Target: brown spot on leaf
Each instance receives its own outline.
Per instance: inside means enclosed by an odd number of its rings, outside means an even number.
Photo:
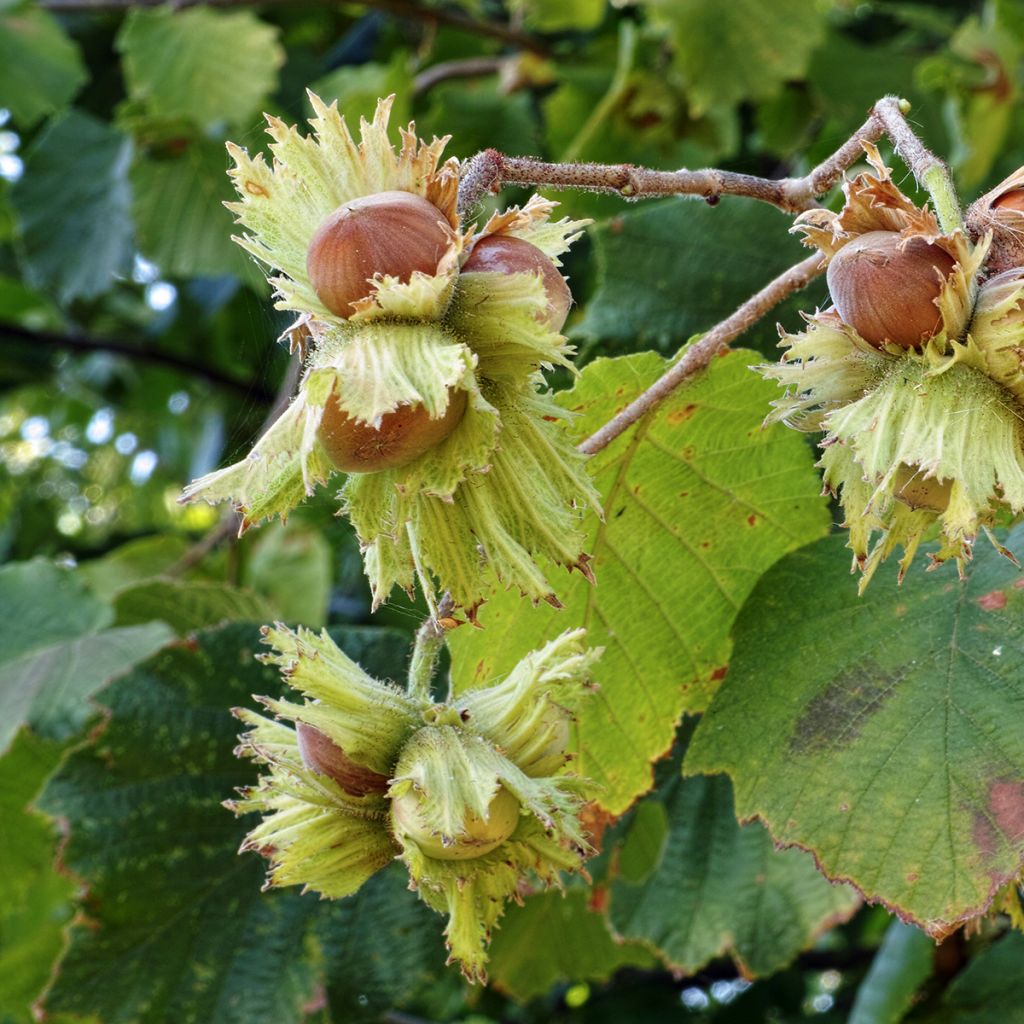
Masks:
[[[861,663],[850,667],[838,675],[807,705],[797,724],[789,745],[791,752],[799,754],[819,753],[827,749],[834,749],[848,744],[858,737],[863,726],[893,692],[897,676],[871,659],[864,659]]]
[[[1001,590],[994,590],[977,599],[977,603],[983,610],[990,611],[1000,610],[1006,607],[1007,601],[1007,597],[1005,592]]]
[[[903,603],[899,603],[894,609],[894,616],[898,618],[905,616],[908,610],[908,606]]]
[[[269,195],[268,191],[256,182],[247,179],[244,184],[245,189],[250,195],[268,197]]]
[[[919,875],[915,872],[909,872],[905,877],[906,881],[911,884],[915,883],[918,879]]]
[[[747,524],[752,527],[757,525],[758,520],[758,516],[756,513],[752,513],[746,517]]]
[[[680,409],[675,409],[670,412],[666,418],[669,424],[676,425],[690,418],[698,407],[694,404],[690,404]]]
[[[601,808],[596,802],[591,801],[582,806],[579,817],[581,828],[591,844],[595,849],[600,850],[602,846],[603,835],[607,827],[616,821],[618,817]]]
[[[609,903],[609,896],[607,886],[596,886],[590,893],[587,903],[588,910],[592,912],[602,914],[608,909]]]
[[[713,670],[710,677],[711,681],[720,681],[726,677],[728,670],[728,666],[720,666]]]
[[[485,668],[485,663],[482,658],[477,664],[475,668],[475,678],[480,679],[484,678]]]
[[[1024,783],[1016,780],[998,780],[992,783],[989,792],[989,806],[1000,829],[1010,843],[1015,845],[1024,839]]]
[[[1024,843],[1024,782],[1015,779],[1001,778],[992,781],[988,788],[985,811],[976,811],[972,831],[974,842],[985,859],[990,860],[996,858],[1002,846],[1006,844],[1018,850]]]

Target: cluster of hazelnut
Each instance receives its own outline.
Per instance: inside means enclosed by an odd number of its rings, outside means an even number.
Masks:
[[[249,233],[236,240],[272,271],[278,306],[299,314],[285,335],[305,361],[297,396],[244,460],[192,483],[182,500],[233,501],[243,515],[243,527],[289,511],[338,471],[347,474],[341,501],[360,538],[375,603],[418,579],[429,593],[435,579],[471,617],[496,578],[534,598],[558,604],[537,557],[589,574],[580,523],[583,507],[600,505],[541,375],[546,367],[572,367],[568,343],[560,332],[573,300],[557,263],[583,224],[549,219],[554,204],[538,198],[463,230],[457,207],[458,161],[439,162],[445,139],[423,144],[408,128],[397,151],[386,135],[391,101],[383,100],[355,143],[338,111],[312,96],[314,137],[270,118],[274,164],[230,146],[239,201],[229,205]],[[449,915],[447,945],[470,979],[483,979],[489,935],[506,902],[527,885],[557,884],[562,871],[578,871],[590,851],[579,822],[582,781],[565,770],[573,705],[588,689],[589,668],[599,653],[582,647],[582,630],[565,634],[527,657],[500,682],[439,703],[370,677],[324,634],[278,628],[264,631],[287,680],[305,701],[263,700],[274,719],[238,709],[248,728],[238,752],[268,766],[258,783],[228,805],[237,812],[263,815],[242,846],[269,859],[268,886],[300,884],[329,898],[346,897],[396,857],[405,862],[413,887],[430,906]]]
[[[563,426],[566,415],[549,396],[541,372],[556,365],[571,368],[572,349],[560,332],[573,300],[557,263],[584,223],[549,220],[555,204],[539,198],[492,216],[482,228],[463,227],[457,207],[459,161],[440,162],[445,139],[422,144],[408,127],[397,151],[387,136],[391,100],[382,100],[357,144],[337,110],[311,95],[313,137],[270,117],[273,165],[230,145],[239,201],[228,205],[248,232],[237,241],[271,270],[279,307],[299,314],[286,336],[304,354],[305,372],[296,398],[243,461],[202,478],[187,488],[182,500],[233,501],[243,515],[243,526],[286,513],[338,471],[348,475],[339,497],[359,536],[376,604],[394,588],[439,582],[470,615],[497,579],[536,600],[558,601],[537,558],[589,574],[580,523],[583,508],[600,503]]]
[[[793,227],[822,252],[833,307],[807,317],[807,330],[782,336],[782,362],[758,369],[788,388],[769,418],[804,430],[824,432],[822,466],[826,487],[839,498],[845,512],[855,567],[863,571],[861,587],[896,547],[902,547],[901,579],[921,542],[937,533],[940,543],[932,564],[955,558],[962,572],[978,533],[1024,510],[1024,177],[1020,172],[980,199],[968,211],[966,227],[943,233],[931,210],[918,207],[896,187],[873,146],[865,146],[873,170],[845,183],[845,204],[838,213],[818,209],[801,215]]]
[[[265,817],[247,836],[241,850],[256,850],[270,861],[266,887],[299,884],[330,899],[355,893],[373,874],[398,858],[407,866],[412,887],[430,907],[450,916],[445,934],[451,955],[471,981],[484,981],[490,935],[509,898],[519,900],[524,885],[557,885],[562,871],[579,871],[590,850],[579,820],[583,782],[564,771],[574,706],[589,690],[588,674],[600,651],[582,647],[583,630],[565,633],[525,658],[499,682],[438,704],[372,678],[338,648],[328,635],[277,627],[263,632],[277,653],[265,656],[306,699],[303,703],[261,698],[275,721],[243,708],[234,712],[249,728],[237,752],[269,767],[257,783],[227,805],[238,814],[257,812]]]

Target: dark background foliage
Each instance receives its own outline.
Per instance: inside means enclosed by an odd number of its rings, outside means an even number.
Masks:
[[[723,780],[679,779],[678,758],[659,765],[661,785],[608,831],[593,887],[537,898],[509,917],[495,942],[492,987],[474,992],[442,966],[441,924],[385,872],[353,900],[331,907],[292,892],[260,897],[258,864],[233,855],[244,829],[217,805],[249,771],[229,755],[234,726],[221,710],[277,683],[251,659],[256,624],[271,617],[331,628],[375,670],[397,676],[422,609],[401,600],[372,615],[355,540],[328,494],[238,543],[222,510],[176,504],[183,483],[242,454],[295,377],[265,281],[231,239],[225,139],[262,148],[261,111],[299,122],[309,114],[306,87],[338,102],[351,123],[393,92],[398,123],[414,118],[420,135],[452,135],[448,153],[467,158],[483,146],[557,160],[623,161],[663,168],[713,165],[771,177],[802,174],[839,145],[886,92],[910,98],[914,127],[949,162],[967,199],[1024,163],[1024,5],[1018,0],[898,2],[719,0],[467,0],[461,3],[229,2],[156,6],[140,0],[0,0],[0,563],[0,712],[10,725],[0,757],[0,1022],[22,1024],[36,999],[55,1020],[145,1021],[570,1020],[844,1021],[899,1021],[1024,1021],[1012,984],[1024,974],[1024,942],[997,923],[938,947],[879,908],[807,908],[798,875],[782,871],[799,924],[773,934],[750,908],[749,865],[771,853],[767,833],[738,830]],[[637,206],[606,196],[553,193],[567,213],[596,220],[567,262],[577,304],[568,327],[583,362],[653,349],[667,356],[801,256],[783,215],[748,200],[666,200]],[[736,883],[700,891],[727,923],[690,943],[657,917],[658,894],[681,883],[671,870],[706,855],[711,837],[732,854],[709,870]],[[825,293],[816,285],[746,336],[742,344],[772,355],[776,319],[790,326]],[[135,664],[96,698],[111,720],[104,731],[86,696]],[[196,641],[143,660],[170,638],[206,629]],[[170,705],[182,712],[154,742],[151,733]]]

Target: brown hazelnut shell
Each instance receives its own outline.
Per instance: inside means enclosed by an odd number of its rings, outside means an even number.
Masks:
[[[467,406],[467,391],[450,387],[447,409],[439,418],[431,418],[428,411],[422,404],[401,406],[394,411],[383,415],[378,427],[351,418],[341,407],[333,393],[326,404],[317,437],[337,470],[348,473],[365,473],[400,468],[412,462],[445,440],[461,422]]]
[[[407,284],[415,271],[434,276],[454,237],[447,220],[438,208],[422,197],[409,192],[386,191],[349,201],[330,214],[315,232],[307,251],[307,270],[312,286],[327,309],[340,318],[347,318],[353,313],[352,304],[369,296],[373,290],[372,280],[377,276],[392,276]]]
[[[879,348],[888,342],[907,348],[916,347],[938,332],[942,325],[941,314],[936,301],[956,261],[941,247],[920,236],[903,237],[898,232],[872,231],[856,237],[839,249],[828,265],[827,280],[832,299],[839,316],[865,340]]]
[[[383,794],[388,788],[389,780],[384,776],[352,761],[339,746],[321,731],[306,723],[296,722],[296,728],[299,750],[303,763],[309,770],[331,778],[349,794],[355,796],[364,796],[370,794]]]
[[[475,244],[469,257],[462,267],[462,272],[495,272],[509,274],[528,272],[540,274],[547,298],[547,305],[543,323],[552,331],[560,331],[565,322],[572,303],[572,294],[566,282],[551,259],[540,249],[529,242],[513,236],[496,234],[484,237]]]

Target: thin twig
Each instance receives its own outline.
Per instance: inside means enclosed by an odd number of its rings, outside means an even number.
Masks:
[[[256,402],[272,402],[274,397],[273,393],[259,384],[236,379],[214,367],[193,361],[182,356],[157,348],[144,348],[121,340],[80,335],[67,335],[49,331],[26,328],[17,324],[0,323],[0,339],[50,348],[86,352],[108,352],[167,367],[193,377],[200,377],[219,386],[233,390]]]
[[[444,25],[478,35],[492,38],[521,49],[543,54],[548,50],[543,41],[511,25],[473,17],[459,10],[421,6],[411,0],[360,0],[361,6],[383,11],[392,15],[437,25]],[[165,6],[169,3],[173,8],[181,9],[197,6],[228,8],[237,7],[295,6],[301,3],[311,6],[339,7],[338,0],[38,0],[38,5],[50,11],[64,13],[107,13]]]
[[[659,379],[611,420],[578,446],[578,450],[589,456],[599,452],[632,425],[659,405],[681,384],[704,367],[735,338],[758,321],[772,308],[789,295],[804,287],[822,271],[820,254],[816,253],[784,272],[745,302],[732,314],[705,334],[700,340],[686,349],[679,360]]]
[[[242,519],[239,513],[229,508],[221,516],[216,525],[186,551],[179,560],[166,571],[166,575],[173,576],[181,575],[199,563],[213,550],[227,540],[238,537]],[[259,432],[260,437],[273,425],[290,404],[301,374],[303,360],[293,355],[277,392],[270,410],[264,420]]]
[[[895,96],[886,96],[875,105],[873,112],[892,142],[896,152],[910,169],[919,183],[930,193],[942,230],[947,233],[962,227],[962,214],[958,197],[947,165],[924,146],[907,121],[905,115],[909,112],[910,103]]]
[[[485,194],[497,192],[506,184],[564,187],[614,193],[630,199],[675,195],[696,195],[714,204],[724,194],[743,195],[771,203],[786,212],[795,213],[816,207],[816,197],[829,191],[864,152],[864,146],[888,134],[896,151],[931,195],[942,228],[949,232],[962,224],[959,202],[947,166],[921,143],[905,118],[910,104],[893,95],[878,100],[863,125],[833,154],[803,177],[772,180],[715,169],[659,171],[626,164],[548,163],[524,157],[509,157],[493,149],[483,150],[463,166],[459,194],[459,209],[467,217]],[[784,272],[688,349],[658,381],[578,447],[584,453],[594,455],[664,400],[676,387],[708,364],[713,356],[788,295],[801,288],[822,271],[821,257],[816,254]]]
[[[847,142],[806,176],[798,178],[767,179],[741,173],[714,169],[662,171],[626,164],[612,165],[589,163],[549,163],[526,157],[509,157],[493,149],[484,150],[465,163],[461,176],[459,206],[467,215],[487,193],[495,193],[506,185],[542,186],[577,189],[616,194],[628,199],[643,199],[679,195],[699,197],[713,204],[723,195],[741,195],[767,202],[788,213],[797,213],[815,207],[815,196],[826,193],[863,153],[862,143],[876,141],[884,131],[880,121],[873,113]]]
[[[416,96],[422,95],[441,82],[455,79],[480,77],[499,73],[517,58],[513,56],[484,56],[450,60],[433,65],[416,75],[412,84],[412,93]]]

